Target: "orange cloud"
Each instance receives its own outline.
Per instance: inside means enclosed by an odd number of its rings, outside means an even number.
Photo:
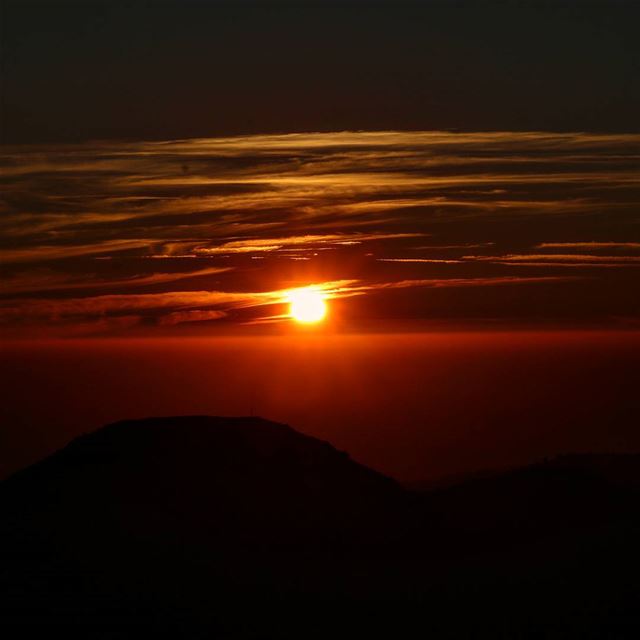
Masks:
[[[560,249],[565,248],[588,249],[600,250],[601,249],[640,249],[640,242],[603,242],[591,241],[589,242],[547,242],[536,245],[536,248],[549,248]]]
[[[232,267],[211,267],[194,271],[170,273],[157,273],[141,276],[136,275],[126,278],[103,280],[96,276],[76,275],[55,272],[47,269],[24,272],[7,278],[0,284],[0,291],[4,294],[27,293],[33,293],[41,291],[60,291],[78,289],[101,289],[108,288],[145,286],[159,284],[165,284],[182,280],[218,274],[231,271]]]
[[[0,317],[8,322],[74,322],[102,318],[106,328],[114,317],[179,323],[202,314],[232,313],[234,309],[282,302],[281,280],[344,278],[341,284],[328,287],[335,297],[362,295],[389,288],[524,285],[548,280],[488,277],[503,265],[600,269],[603,280],[630,276],[623,268],[638,266],[640,242],[631,241],[638,219],[638,134],[602,135],[578,133],[512,132],[461,133],[384,131],[245,136],[156,142],[94,142],[74,145],[7,148],[0,153],[5,168],[0,201],[3,273]],[[464,264],[472,277],[375,283],[382,265],[377,262],[424,265],[450,273],[449,265]],[[215,266],[223,255],[235,269],[214,286],[204,278],[223,272],[218,266],[185,273],[186,262],[148,274],[148,260],[193,258]],[[201,276],[197,291],[174,283]],[[565,238],[525,249],[532,238]],[[497,246],[502,255],[463,255]],[[618,306],[631,315],[636,307],[620,299]],[[271,254],[292,260],[257,260]],[[133,287],[155,287],[136,295]],[[607,301],[592,305],[600,313]],[[424,246],[429,235],[434,245]]]
[[[640,256],[605,256],[586,254],[509,254],[501,256],[463,256],[463,260],[498,263],[501,264],[511,264],[525,266],[539,265],[550,266],[629,266],[640,265]]]
[[[175,250],[186,250],[188,255],[204,256],[211,255],[260,252],[271,252],[290,247],[313,247],[319,245],[352,245],[374,240],[401,239],[419,237],[424,234],[416,233],[342,233],[340,234],[315,234],[270,238],[254,238],[230,241],[214,247],[193,246],[189,249],[185,246],[189,243],[175,243],[166,247],[169,251],[168,255],[172,256]],[[162,253],[153,257],[163,257]]]
[[[186,311],[177,311],[160,317],[158,323],[163,326],[170,325],[170,326],[188,322],[197,322],[215,320],[223,318],[227,316],[226,312],[219,310],[190,310]]]
[[[63,244],[55,245],[44,245],[28,247],[17,249],[6,249],[2,251],[2,259],[4,263],[37,262],[64,259],[74,257],[97,255],[105,253],[124,251],[126,250],[152,247],[157,242],[147,239],[132,240],[126,239],[99,241],[90,244],[72,245],[68,246]]]
[[[410,263],[425,263],[448,264],[457,264],[461,263],[461,260],[449,259],[437,259],[415,258],[378,258],[377,261],[382,262]]]

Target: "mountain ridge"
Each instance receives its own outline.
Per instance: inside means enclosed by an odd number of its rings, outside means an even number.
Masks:
[[[394,480],[361,465],[326,442],[299,433],[287,425],[253,417],[236,418],[185,416],[116,422],[79,437],[57,453],[0,483],[0,593],[3,597],[0,612],[15,626],[59,628],[82,637],[102,637],[105,628],[114,628],[117,637],[139,637],[143,630],[183,627],[189,637],[301,637],[325,637],[344,624],[345,636],[365,629],[371,636],[408,633],[413,626],[459,637],[475,637],[473,616],[479,616],[488,629],[531,637],[551,623],[566,631],[564,636],[599,637],[615,623],[621,606],[630,630],[640,630],[640,620],[632,617],[640,601],[633,577],[640,566],[636,540],[640,534],[640,456],[569,456],[427,492],[409,491]],[[588,634],[576,626],[576,613],[595,601]],[[467,619],[456,614],[460,607],[474,615]],[[507,613],[496,608],[499,601],[512,609]],[[260,615],[246,621],[249,610]]]

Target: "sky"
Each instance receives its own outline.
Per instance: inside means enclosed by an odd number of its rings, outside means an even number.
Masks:
[[[3,276],[0,322],[8,337],[43,337],[277,330],[292,323],[286,310],[287,290],[314,284],[331,302],[327,329],[352,332],[437,327],[582,327],[637,328],[640,315],[637,287],[640,270],[640,134],[612,134],[396,132],[346,132],[253,136],[154,142],[107,142],[7,147],[3,150],[2,233]]]
[[[424,484],[474,472],[523,465],[563,453],[640,451],[638,383],[640,333],[604,330],[562,331],[473,331],[368,334],[324,333],[144,338],[89,338],[7,342],[0,361],[3,399],[0,408],[0,478],[64,446],[73,438],[116,420],[175,415],[257,415],[280,421],[349,453],[355,460],[405,482]]]
[[[164,414],[260,414],[329,440],[375,468],[410,482],[520,463],[567,451],[639,450],[637,376],[640,349],[640,75],[639,2],[622,0],[464,0],[303,2],[190,0],[5,0],[0,4],[2,85],[0,95],[0,378],[0,477],[63,445],[69,438],[113,420]],[[325,297],[327,319],[311,326],[298,325],[289,314],[290,290],[307,286]]]
[[[382,0],[299,0],[295,2],[268,0],[2,0],[2,138],[7,142],[63,142],[93,139],[169,139],[259,133],[360,130],[514,130],[638,132],[640,45],[637,36],[640,6],[636,0]]]

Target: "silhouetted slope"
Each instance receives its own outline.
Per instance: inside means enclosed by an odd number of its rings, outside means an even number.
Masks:
[[[430,497],[430,504],[440,510],[443,519],[439,521],[453,528],[459,527],[477,534],[488,532],[492,535],[502,534],[514,540],[521,536],[536,537],[545,532],[551,534],[564,530],[595,528],[636,514],[638,492],[640,488],[640,455],[573,455],[559,457],[552,460],[518,469],[485,475],[427,493]]]
[[[358,464],[325,442],[299,434],[287,426],[256,418],[178,417],[119,422],[77,439],[60,452],[0,483],[0,574],[1,618],[15,635],[55,628],[80,637],[142,637],[145,633],[175,637],[301,637],[407,636],[413,628],[440,637],[496,637],[634,637],[639,628],[636,574],[640,569],[637,541],[640,531],[640,456],[572,456],[423,493],[404,490],[396,482]]]
[[[299,434],[287,426],[256,418],[219,418],[194,416],[119,422],[75,440],[60,452],[9,479],[0,491],[10,499],[13,494],[23,506],[27,495],[31,506],[51,503],[100,511],[106,504],[115,503],[131,512],[128,516],[141,522],[155,512],[155,517],[179,517],[211,524],[217,534],[227,535],[236,523],[241,524],[243,535],[263,537],[291,529],[313,533],[318,522],[339,518],[345,523],[377,502],[394,500],[402,491],[394,481],[351,461],[348,455],[319,440]],[[248,520],[254,521],[254,527],[247,528]]]

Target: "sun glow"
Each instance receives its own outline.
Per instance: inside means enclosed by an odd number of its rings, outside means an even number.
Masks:
[[[327,307],[323,293],[314,288],[303,288],[289,291],[287,295],[290,305],[290,316],[298,322],[307,324],[316,323],[324,319],[327,312]]]

